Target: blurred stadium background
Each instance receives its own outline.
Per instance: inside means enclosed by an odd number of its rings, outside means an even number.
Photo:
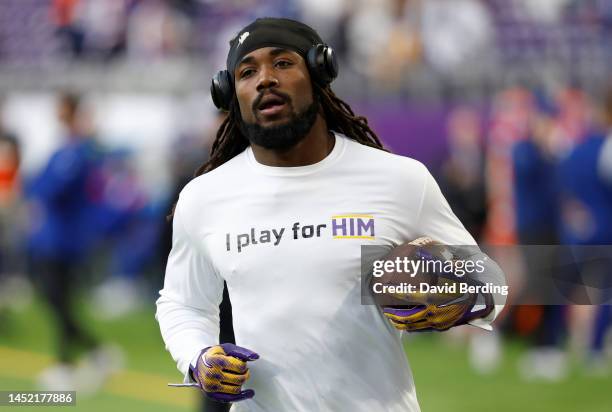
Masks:
[[[183,184],[207,156],[219,119],[207,92],[211,76],[224,66],[228,40],[244,25],[260,15],[298,18],[315,27],[340,56],[340,75],[332,88],[364,116],[391,150],[423,161],[435,174],[456,213],[480,242],[492,244],[612,244],[612,203],[598,196],[561,198],[560,192],[573,193],[577,187],[558,188],[555,171],[598,169],[577,185],[612,186],[612,136],[612,114],[605,95],[612,85],[612,0],[0,0],[0,390],[52,389],[63,383],[78,385],[77,411],[155,411],[200,410],[200,396],[195,390],[166,388],[166,383],[181,379],[164,347],[154,317],[154,301],[163,281],[163,271],[169,246],[169,230],[165,218]],[[612,411],[610,310],[592,306],[542,307],[512,307],[500,317],[494,335],[463,327],[449,333],[409,337],[406,344],[423,411]],[[85,152],[95,165],[80,201],[86,217],[57,224],[40,204],[71,178],[79,159],[56,155],[70,146],[70,135],[86,136],[91,143]],[[48,265],[49,241],[53,236],[69,239],[62,252],[74,257],[73,275],[63,278]],[[62,343],[56,315],[71,317],[88,332],[74,348]],[[78,359],[77,368],[63,369],[58,359]],[[583,147],[593,147],[593,157],[574,159]],[[88,339],[105,343],[88,352]],[[521,257],[504,256],[511,265]]]

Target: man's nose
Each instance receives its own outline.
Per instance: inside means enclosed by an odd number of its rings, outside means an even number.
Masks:
[[[259,92],[266,88],[269,88],[278,86],[278,80],[276,77],[272,67],[268,67],[267,65],[263,65],[260,69],[258,81],[256,90]]]

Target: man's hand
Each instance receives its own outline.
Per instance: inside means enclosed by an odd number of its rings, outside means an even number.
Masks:
[[[434,330],[443,331],[455,326],[466,324],[475,319],[485,317],[493,311],[494,307],[493,299],[490,294],[466,293],[438,293],[428,294],[417,293],[405,295],[404,299],[408,301],[406,305],[383,306],[383,313],[391,322],[396,329],[410,331],[429,331]],[[437,277],[434,282],[429,282],[435,286],[451,287],[454,282],[456,287],[459,282],[468,282],[468,279],[460,280],[441,277]],[[476,284],[472,280],[470,284]]]
[[[476,305],[476,296],[472,294],[467,301],[448,305],[420,305],[409,307],[383,307],[383,314],[388,318],[396,329],[410,331],[430,331],[432,330],[443,331],[455,326],[463,325],[475,319],[487,316],[493,309],[493,304],[491,300],[484,305]]]
[[[435,292],[419,292],[392,294],[397,302],[390,305],[383,305],[383,313],[391,322],[396,329],[410,331],[443,331],[455,326],[466,324],[475,319],[485,317],[494,309],[493,297],[489,294],[467,293],[460,293],[460,283],[480,284],[463,273],[459,276],[455,274],[442,272],[438,273],[421,270],[411,281],[427,283]],[[451,263],[455,258],[452,252],[444,245],[428,237],[423,237],[395,248],[386,259],[407,256],[414,260],[420,259],[429,262]],[[389,274],[389,284],[396,285],[407,280],[405,274],[399,275],[393,272]]]
[[[255,395],[254,390],[250,389],[242,391],[242,386],[250,375],[246,362],[255,360],[259,358],[258,354],[248,349],[228,343],[227,343],[203,349],[198,358],[196,368],[191,367],[191,373],[206,395],[212,399],[221,402],[235,402],[251,398]]]

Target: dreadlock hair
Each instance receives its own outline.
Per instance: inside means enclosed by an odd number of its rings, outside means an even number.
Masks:
[[[366,117],[355,115],[349,104],[338,98],[328,85],[323,88],[313,83],[313,91],[314,97],[319,99],[329,129],[342,134],[362,144],[379,149],[385,150],[379,138],[369,126]],[[240,131],[239,124],[241,120],[239,107],[235,95],[230,104],[229,113],[218,129],[215,140],[212,146],[209,160],[200,167],[195,173],[196,177],[211,171],[225,163],[240,153],[249,146],[249,141]]]

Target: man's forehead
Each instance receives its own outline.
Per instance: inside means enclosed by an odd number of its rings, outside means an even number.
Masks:
[[[240,65],[253,62],[259,58],[266,56],[270,56],[273,57],[284,54],[291,54],[296,56],[301,57],[298,53],[292,50],[286,48],[276,47],[264,47],[252,51],[244,56],[241,60],[239,64]]]

